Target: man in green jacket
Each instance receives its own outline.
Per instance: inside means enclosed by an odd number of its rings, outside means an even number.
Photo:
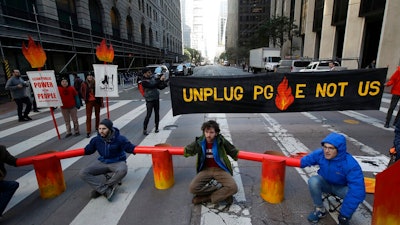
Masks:
[[[210,202],[213,203],[217,203],[221,201],[225,201],[230,205],[233,201],[233,196],[238,190],[237,184],[233,178],[233,170],[228,155],[233,159],[236,160],[239,152],[232,144],[221,135],[219,125],[216,121],[211,120],[204,123],[201,128],[203,135],[184,148],[184,155],[185,157],[197,155],[197,174],[191,182],[189,189],[191,193],[195,195],[192,201],[193,204],[198,204]]]

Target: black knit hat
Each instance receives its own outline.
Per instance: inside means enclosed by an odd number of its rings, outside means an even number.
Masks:
[[[99,123],[105,126],[110,130],[112,130],[113,126],[113,122],[111,120],[107,119],[104,119]]]

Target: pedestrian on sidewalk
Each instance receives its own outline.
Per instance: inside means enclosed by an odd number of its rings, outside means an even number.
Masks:
[[[364,176],[360,166],[353,156],[347,152],[346,141],[345,137],[343,135],[336,133],[331,133],[323,139],[321,143],[322,147],[310,153],[302,158],[300,167],[303,168],[310,166],[319,166],[318,174],[309,178],[308,183],[310,193],[314,204],[315,210],[309,214],[308,219],[311,222],[316,223],[322,218],[326,216],[326,210],[323,204],[322,195],[323,193],[332,194],[339,197],[343,200],[338,217],[339,225],[348,225],[351,218],[360,203],[364,201],[366,194],[364,180]]]
[[[62,107],[61,105],[61,112],[65,122],[66,130],[66,134],[65,138],[72,136],[71,127],[71,120],[72,120],[74,128],[74,136],[78,136],[80,135],[78,118],[77,113],[77,106],[81,107],[79,102],[78,104],[75,99],[78,94],[78,92],[73,88],[75,87],[70,86],[68,81],[65,77],[61,79],[61,86],[58,87],[59,92],[63,105]]]
[[[92,130],[92,122],[92,115],[93,109],[94,107],[96,131],[98,127],[100,120],[100,107],[104,107],[103,98],[101,97],[95,97],[95,88],[96,84],[93,73],[89,73],[86,78],[86,81],[82,83],[81,91],[86,105],[86,137],[89,138],[91,134]]]
[[[135,145],[130,142],[126,137],[121,135],[119,129],[113,126],[113,122],[109,119],[105,119],[100,122],[97,136],[93,137],[84,149],[85,155],[91,155],[97,151],[100,157],[94,162],[80,171],[79,176],[94,189],[91,193],[91,198],[96,198],[102,195],[110,201],[116,189],[126,175],[127,174],[126,153],[134,153]]]
[[[392,74],[389,80],[385,85],[386,86],[392,86],[391,91],[392,96],[390,105],[387,113],[386,120],[384,127],[389,128],[391,119],[393,112],[397,105],[400,99],[400,66],[398,66],[396,71]],[[396,124],[400,117],[400,110],[399,110],[396,116],[394,121],[393,126]]]
[[[4,163],[12,166],[16,166],[16,164],[17,158],[10,154],[4,145],[0,145],[0,219],[3,215],[3,213],[6,207],[19,186],[19,182],[13,181],[5,180],[7,173]]]
[[[30,86],[29,81],[24,81],[21,77],[20,71],[17,69],[13,69],[13,73],[12,71],[13,76],[8,80],[6,84],[5,89],[10,91],[11,95],[15,102],[17,106],[18,121],[20,122],[32,120],[33,119],[28,116],[31,110],[32,106],[31,100],[27,94],[27,92],[26,88]],[[25,109],[23,113],[23,106],[25,103]]]
[[[197,174],[190,183],[189,190],[194,196],[191,203],[195,204],[208,203],[206,202],[216,203],[224,201],[229,205],[233,203],[233,196],[238,190],[237,184],[233,178],[233,170],[228,155],[233,159],[237,160],[239,151],[227,140],[223,136],[220,132],[219,124],[215,120],[210,120],[202,124],[201,130],[203,134],[190,144],[184,147],[184,156],[187,157],[197,155]]]

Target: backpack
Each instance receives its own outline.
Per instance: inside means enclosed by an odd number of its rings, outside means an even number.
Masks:
[[[141,81],[139,82],[138,83],[138,89],[142,96],[144,97],[145,91]]]

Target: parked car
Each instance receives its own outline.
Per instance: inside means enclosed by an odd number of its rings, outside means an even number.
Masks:
[[[305,69],[311,62],[311,60],[295,59],[297,60],[280,60],[277,67],[276,72],[286,73],[291,72],[298,72],[302,69]]]
[[[329,66],[329,62],[331,61],[315,61],[317,62],[312,62],[304,69],[302,69],[298,72],[322,72],[331,71],[330,67]],[[334,63],[336,72],[337,71],[344,70],[348,69],[345,67],[341,67],[339,63],[335,61]]]
[[[172,64],[171,68],[170,69],[170,74],[174,76],[187,76],[188,74],[188,69],[185,64]]]
[[[169,79],[169,75],[170,73],[167,67],[167,66],[160,64],[153,64],[145,66],[150,69],[153,74],[160,77],[162,75],[164,75],[166,81],[170,80]]]
[[[229,61],[224,61],[223,64],[225,66],[230,66],[230,65]]]

